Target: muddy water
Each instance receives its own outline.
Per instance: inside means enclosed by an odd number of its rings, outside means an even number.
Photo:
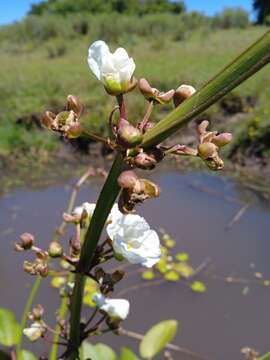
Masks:
[[[156,322],[163,319],[178,319],[180,324],[180,330],[174,342],[181,346],[189,348],[214,360],[241,360],[240,349],[245,346],[253,347],[262,352],[269,350],[270,296],[270,288],[256,284],[254,274],[259,271],[265,279],[270,279],[270,207],[255,195],[234,182],[217,177],[199,173],[182,174],[178,172],[171,171],[164,173],[155,173],[152,178],[162,186],[162,195],[158,200],[150,201],[141,207],[140,212],[154,228],[165,228],[177,242],[175,251],[187,251],[190,255],[192,264],[196,267],[207,258],[211,258],[211,265],[198,277],[206,283],[208,289],[206,293],[201,295],[192,293],[188,287],[182,283],[169,283],[127,292],[124,296],[131,301],[131,313],[125,324],[126,329],[143,332]],[[25,255],[12,252],[12,243],[21,232],[30,231],[36,235],[38,243],[44,246],[48,243],[51,235],[61,219],[60,214],[66,205],[71,190],[68,186],[56,185],[46,189],[33,191],[24,189],[12,192],[0,199],[0,277],[1,289],[0,307],[10,307],[19,318],[25,303],[28,290],[34,279],[20,271]],[[50,315],[56,310],[59,298],[56,290],[50,288],[46,279],[37,299],[47,307],[47,320],[52,323],[53,319]],[[77,200],[78,205],[81,201],[95,201],[101,183],[93,182],[82,189]],[[134,340],[107,335],[100,340],[110,343],[116,350],[122,345],[129,345],[136,349],[137,345]],[[250,280],[249,284],[243,283],[229,284],[222,280],[225,275]],[[227,229],[238,210],[248,203],[249,205],[242,217]],[[119,290],[136,283],[141,283],[138,275],[132,275]],[[32,347],[40,354],[46,354],[47,343]],[[190,357],[177,355],[175,359],[191,359]]]

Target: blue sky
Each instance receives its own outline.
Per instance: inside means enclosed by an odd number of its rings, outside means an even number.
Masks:
[[[203,11],[205,14],[212,15],[221,10],[225,7],[230,6],[239,6],[244,8],[251,12],[252,8],[252,0],[185,0],[188,10],[196,10]],[[27,12],[30,8],[31,4],[40,2],[40,0],[3,0],[1,5],[0,18],[0,24],[7,24],[21,19]]]

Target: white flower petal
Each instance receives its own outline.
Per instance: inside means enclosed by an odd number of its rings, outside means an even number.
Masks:
[[[107,56],[110,52],[108,45],[103,41],[102,40],[98,40],[93,43],[89,48],[88,55],[88,63],[90,68],[95,75],[100,81],[101,79],[101,73],[102,59]]]
[[[35,322],[30,326],[32,327],[23,329],[23,333],[29,340],[33,342],[37,340],[42,336],[43,330],[43,329],[40,323],[39,322]]]
[[[160,241],[157,233],[153,230],[151,230],[148,224],[142,216],[130,214],[124,215],[115,209],[112,211],[111,222],[107,227],[107,232],[112,241],[113,248],[116,253],[121,255],[133,264],[141,264],[147,267],[151,267],[160,260],[161,255],[160,246]]]

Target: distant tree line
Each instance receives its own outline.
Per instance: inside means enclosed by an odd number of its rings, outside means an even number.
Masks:
[[[29,14],[32,15],[42,15],[46,13],[59,14],[66,15],[64,14],[71,13],[87,12],[94,13],[106,13],[113,12],[142,15],[152,13],[160,13],[164,12],[177,14],[185,12],[185,5],[183,1],[177,0],[175,1],[165,0],[93,0],[49,0],[45,1],[41,1],[40,3],[32,5]]]
[[[270,25],[270,0],[253,0],[253,7],[256,12],[257,17],[257,21],[259,24],[263,24],[264,23],[268,25]]]

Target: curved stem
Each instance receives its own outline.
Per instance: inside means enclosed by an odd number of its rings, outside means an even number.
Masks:
[[[23,333],[23,329],[25,328],[27,320],[28,313],[30,312],[35,298],[40,286],[42,282],[42,277],[37,277],[35,280],[30,293],[26,304],[24,310],[21,320],[20,326],[20,330],[19,339],[18,343],[16,347],[16,351],[17,359],[20,360],[20,356],[22,344]]]

